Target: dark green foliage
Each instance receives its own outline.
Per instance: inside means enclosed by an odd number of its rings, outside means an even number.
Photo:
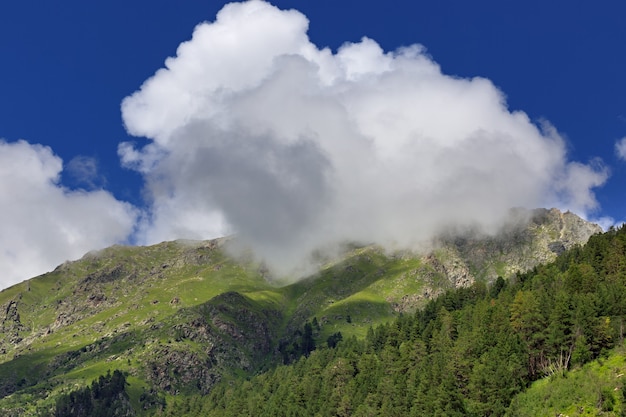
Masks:
[[[164,397],[155,390],[151,388],[150,390],[146,390],[140,395],[139,400],[142,410],[150,410],[161,411],[165,408],[166,404]]]
[[[496,280],[494,282],[489,291],[491,298],[496,298],[501,291],[506,287],[506,281],[500,276],[498,276]]]
[[[57,401],[54,413],[54,417],[111,417],[134,416],[135,414],[130,404],[128,396],[126,392],[126,379],[122,372],[115,370],[112,375],[109,371],[105,376],[101,376],[96,380],[93,381],[91,385],[62,396]]]
[[[615,406],[616,401],[612,390],[604,388],[600,391],[599,398],[599,407],[603,411],[613,411]]]
[[[302,356],[308,356],[316,347],[314,336],[314,329],[319,332],[319,325],[316,318],[313,323],[307,322],[305,324],[303,330],[296,330],[290,340],[282,340],[279,344],[278,348],[282,358],[283,364],[288,364],[293,362]]]
[[[343,339],[341,332],[337,332],[330,335],[327,339],[327,344],[329,348],[335,348],[339,342]]]
[[[315,342],[313,336],[313,332],[312,325],[307,322],[304,327],[304,330],[301,343],[302,348],[301,349],[302,354],[308,356],[315,348]]]

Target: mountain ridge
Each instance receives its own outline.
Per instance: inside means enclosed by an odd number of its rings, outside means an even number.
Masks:
[[[388,322],[399,313],[413,311],[447,289],[471,285],[476,280],[490,282],[501,275],[510,276],[515,268],[533,266],[545,259],[554,259],[561,246],[567,248],[599,231],[599,227],[556,210],[539,209],[532,212],[526,227],[511,228],[509,238],[470,239],[467,235],[453,245],[447,242],[425,256],[404,252],[389,253],[376,246],[354,247],[312,276],[288,285],[268,281],[262,265],[251,260],[235,261],[225,251],[226,240],[165,242],[147,247],[118,246],[87,254],[79,260],[61,265],[51,272],[13,286],[0,293],[0,385],[0,409],[28,397],[41,407],[50,407],[50,399],[66,391],[71,384],[83,385],[109,369],[118,368],[128,373],[136,403],[144,390],[154,390],[169,395],[208,391],[219,380],[253,372],[299,356],[305,324],[315,321],[314,337],[319,343],[334,334],[363,337],[370,326]],[[501,265],[510,259],[524,259],[508,269]],[[519,250],[517,258],[509,255]]]

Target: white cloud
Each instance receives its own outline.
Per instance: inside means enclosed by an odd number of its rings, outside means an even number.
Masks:
[[[5,287],[50,270],[64,261],[80,257],[88,251],[124,241],[132,231],[136,216],[135,209],[128,204],[116,200],[110,193],[103,191],[70,191],[62,187],[59,182],[63,167],[62,160],[53,154],[50,148],[21,141],[9,143],[0,140],[0,243],[0,287]]]
[[[597,208],[597,202],[592,191],[593,188],[603,185],[609,177],[609,170],[600,161],[596,160],[589,165],[585,165],[577,162],[570,162],[565,168],[561,183],[557,182],[557,189],[561,191],[564,195],[562,199],[566,208],[569,208],[584,215],[587,210]]]
[[[74,182],[83,187],[89,189],[101,188],[101,184],[105,183],[105,179],[98,172],[98,161],[94,158],[80,155],[72,158],[66,166],[65,169]]]
[[[349,239],[407,247],[423,242],[449,225],[479,227],[492,232],[503,223],[511,207],[559,206],[583,213],[597,206],[592,189],[603,184],[609,174],[602,166],[568,161],[563,140],[551,125],[536,126],[523,112],[508,110],[503,94],[488,79],[446,76],[419,44],[385,53],[375,41],[365,38],[357,43],[346,43],[335,53],[312,44],[306,35],[308,19],[297,11],[283,11],[259,0],[225,5],[215,22],[197,25],[191,40],[180,45],[176,55],[121,104],[128,133],[153,139],[151,144],[140,150],[125,142],[118,150],[124,163],[144,174],[151,201],[151,213],[141,226],[143,244],[179,237],[208,237],[235,232],[272,265],[288,271],[316,248]]]
[[[607,231],[612,227],[619,227],[625,222],[623,221],[617,221],[613,218],[608,216],[601,216],[603,217],[596,218],[586,219],[598,225],[602,228],[602,230],[606,232]]]
[[[617,141],[615,145],[615,149],[617,156],[621,159],[626,161],[626,137],[625,137]]]

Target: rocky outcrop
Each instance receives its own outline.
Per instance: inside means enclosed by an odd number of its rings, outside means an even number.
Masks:
[[[602,229],[596,224],[591,223],[570,212],[562,212],[555,208],[530,210],[517,209],[512,211],[510,220],[496,235],[486,235],[475,232],[440,240],[439,244],[442,249],[434,252],[442,266],[441,268],[454,287],[470,286],[477,278],[491,282],[499,276],[507,278],[519,271],[526,271],[540,264],[553,261],[560,253],[576,245],[584,245],[593,234],[601,233]]]
[[[255,370],[264,359],[273,354],[274,344],[278,337],[278,327],[281,317],[279,311],[260,309],[239,293],[231,291],[219,295],[201,306],[180,312],[173,320],[177,323],[170,328],[171,341],[166,344],[158,343],[145,367],[147,379],[162,390],[173,394],[190,389],[208,393],[213,385],[218,382],[223,374],[229,374],[236,370],[250,372]],[[203,348],[190,351],[188,341]]]
[[[0,342],[0,352],[4,354],[11,345],[15,345],[22,341],[21,332],[27,330],[25,326],[21,323],[19,311],[18,312],[19,296],[18,299],[11,300],[7,303],[1,306],[0,307],[0,331],[3,336]]]
[[[497,234],[488,235],[475,231],[445,236],[434,243],[436,248],[421,257],[423,265],[415,271],[417,278],[425,284],[421,294],[406,294],[401,297],[386,298],[396,312],[411,312],[423,304],[425,300],[434,298],[448,288],[468,287],[478,280],[492,282],[499,276],[508,278],[518,272],[524,272],[540,264],[554,261],[559,254],[577,245],[584,245],[592,235],[603,232],[600,226],[589,222],[570,212],[562,212],[555,208],[530,210],[518,209],[512,210],[510,218]]]
[[[201,352],[190,351],[182,346],[172,346],[164,345],[157,347],[151,356],[155,359],[150,359],[146,366],[146,375],[152,386],[162,391],[175,395],[183,391],[196,390],[203,394],[207,394],[214,385],[221,380],[222,369],[216,369],[214,364],[209,357]]]

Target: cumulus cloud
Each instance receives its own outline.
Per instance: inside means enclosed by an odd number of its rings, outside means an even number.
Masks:
[[[117,148],[123,164],[144,174],[151,207],[139,230],[142,244],[183,237],[197,238],[236,233],[272,266],[288,271],[308,256],[312,250],[343,241],[375,242],[393,247],[411,247],[426,241],[447,227],[470,227],[493,233],[504,223],[511,207],[556,206],[583,213],[597,206],[592,189],[603,184],[609,174],[602,164],[569,162],[561,135],[549,123],[534,124],[524,112],[508,110],[504,95],[488,79],[447,76],[419,44],[386,53],[373,39],[364,38],[358,43],[346,43],[335,52],[315,46],[307,37],[308,19],[296,10],[283,11],[260,0],[225,5],[214,21],[197,25],[190,40],[180,45],[176,55],[121,104],[124,122],[129,134],[152,139],[143,149],[124,142]]]
[[[64,261],[80,257],[87,251],[121,242],[132,232],[137,214],[132,206],[116,200],[111,194],[103,190],[91,191],[71,191],[60,185],[60,176],[63,169],[62,160],[48,147],[28,143],[23,140],[11,143],[0,140],[0,236],[0,284],[2,288],[50,270]],[[82,163],[76,166],[85,167]]]
[[[621,159],[626,161],[626,137],[625,137],[617,141],[615,145],[615,149],[617,156]]]

